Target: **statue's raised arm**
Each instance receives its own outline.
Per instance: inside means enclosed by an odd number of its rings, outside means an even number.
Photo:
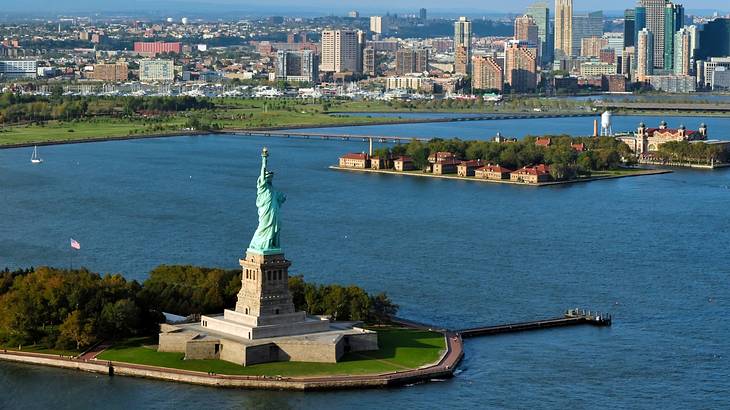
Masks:
[[[281,193],[273,190],[272,184],[273,172],[268,171],[267,166],[268,160],[268,150],[264,148],[261,155],[262,162],[260,174],[257,180],[257,196],[256,203],[258,210],[258,226],[249,246],[249,250],[255,251],[261,253],[272,253],[281,251],[281,246],[279,240],[280,225],[279,214],[280,206],[285,200],[285,196]]]

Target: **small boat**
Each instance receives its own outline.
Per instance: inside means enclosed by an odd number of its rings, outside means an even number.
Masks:
[[[32,155],[31,159],[31,163],[37,164],[38,163],[42,163],[43,161],[39,156],[38,158],[37,150],[37,146],[34,146],[33,154]]]

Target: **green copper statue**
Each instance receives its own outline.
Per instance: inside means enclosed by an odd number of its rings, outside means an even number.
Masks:
[[[257,181],[257,196],[256,203],[258,210],[258,227],[253,237],[249,246],[249,250],[265,254],[278,252],[281,250],[280,239],[280,224],[279,213],[281,205],[285,202],[286,196],[282,193],[274,190],[272,186],[273,173],[267,170],[268,149],[263,148],[262,153],[262,162],[261,171]]]

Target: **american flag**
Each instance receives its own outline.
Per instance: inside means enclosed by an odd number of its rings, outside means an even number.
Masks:
[[[80,250],[81,246],[80,243],[72,238],[70,240],[70,244],[71,248],[78,250]]]

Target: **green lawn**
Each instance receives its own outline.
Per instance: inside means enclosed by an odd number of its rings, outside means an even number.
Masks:
[[[440,333],[400,328],[389,328],[378,331],[380,350],[371,352],[346,353],[340,362],[335,364],[325,363],[279,362],[254,365],[245,367],[219,360],[183,360],[183,353],[162,353],[155,350],[156,339],[132,339],[116,345],[97,357],[102,360],[149,365],[220,374],[239,375],[288,376],[344,375],[380,373],[420,367],[437,361],[445,348],[444,336]]]
[[[22,346],[22,350],[18,350],[18,346],[12,346],[0,345],[0,349],[5,349],[9,351],[18,351],[32,353],[38,353],[58,355],[69,356],[78,356],[81,352],[74,350],[69,350],[50,348],[45,345],[38,344],[36,345]]]

